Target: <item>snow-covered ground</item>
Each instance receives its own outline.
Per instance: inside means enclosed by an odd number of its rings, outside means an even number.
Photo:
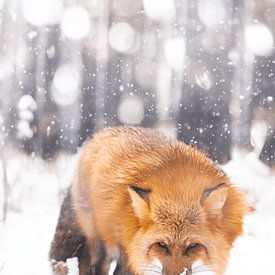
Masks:
[[[0,224],[0,275],[51,275],[47,255],[57,219],[63,191],[70,182],[70,178],[73,172],[77,156],[61,155],[55,162],[47,163],[36,157],[28,157],[17,152],[8,156],[7,163],[8,179],[12,189],[10,203],[10,207],[5,224]],[[237,240],[232,251],[226,275],[274,275],[275,245],[275,176],[271,176],[267,168],[260,163],[254,153],[243,155],[237,152],[232,159],[224,168],[235,184],[248,191],[248,200],[257,208],[254,213],[246,217],[245,224],[245,234]],[[2,205],[2,186],[2,181],[0,187],[0,200]],[[0,178],[2,178],[2,171],[0,171]]]
[[[6,221],[4,225],[0,225],[0,275],[42,275],[51,274],[49,266],[48,257],[49,246],[53,236],[62,198],[64,194],[65,188],[69,185],[74,169],[76,157],[63,155],[55,161],[51,163],[46,163],[37,157],[29,157],[17,152],[8,156],[7,167],[8,180],[11,185],[11,197],[9,206],[12,210],[8,212]],[[0,188],[0,195],[2,191]],[[0,201],[2,202],[1,196]]]
[[[254,153],[244,156],[236,154],[231,162],[227,164],[224,168],[235,184],[248,192],[247,196],[249,201],[255,208],[255,212],[245,218],[244,235],[237,240],[232,251],[226,275],[275,275],[274,267],[275,253],[275,175],[271,176],[269,170],[259,161]]]

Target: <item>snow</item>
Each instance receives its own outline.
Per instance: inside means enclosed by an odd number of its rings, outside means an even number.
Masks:
[[[212,82],[210,78],[210,73],[207,71],[203,71],[199,70],[199,71],[196,75],[195,73],[195,78],[196,82],[203,90],[207,91],[211,88],[212,84]]]
[[[27,37],[31,40],[33,40],[36,36],[37,38],[38,32],[37,31],[31,31],[27,33]]]
[[[29,110],[31,111],[35,111],[37,108],[37,104],[34,99],[31,95],[23,95],[19,100],[18,105],[18,109],[21,111]]]
[[[164,45],[164,49],[165,57],[169,66],[174,69],[181,71],[183,70],[183,69],[185,58],[186,51],[185,46],[185,42],[183,38],[179,37],[177,38],[175,38],[167,40]]]
[[[162,23],[167,23],[171,21],[175,18],[176,12],[175,1],[173,0],[143,0],[144,9],[147,16],[151,19],[157,21],[164,22]]]
[[[144,118],[144,105],[142,100],[139,96],[131,95],[133,96],[128,96],[121,99],[118,109],[117,113],[119,118],[122,123],[133,125],[137,125],[141,123]]]
[[[7,164],[8,178],[12,191],[12,196],[10,200],[10,207],[5,224],[0,224],[0,274],[11,275],[20,275],[24,274],[33,275],[39,274],[44,275],[51,274],[47,256],[51,240],[53,236],[58,215],[62,196],[72,177],[78,155],[60,155],[56,161],[46,163],[37,157],[28,157],[18,152],[14,152],[8,156]],[[274,217],[275,209],[275,177],[270,175],[268,170],[257,158],[255,153],[243,155],[239,152],[234,152],[233,160],[223,167],[235,184],[247,192],[248,201],[255,207],[256,211],[245,218],[245,234],[235,242],[229,261],[228,269],[225,275],[256,275],[260,274],[273,275],[273,264],[275,252],[275,221]],[[75,259],[68,262],[70,269],[70,275],[77,274]],[[0,195],[4,192],[0,188]],[[0,175],[2,179],[2,169]]]
[[[247,216],[245,220],[245,224],[244,228],[245,232],[244,236],[237,240],[232,251],[227,272],[226,275],[249,274],[261,274],[270,275],[274,274],[273,266],[275,251],[275,239],[274,235],[275,229],[275,221],[274,217],[275,209],[275,176],[270,176],[269,171],[257,158],[255,154],[251,153],[244,157],[240,155],[235,156],[235,159],[227,165],[224,168],[231,177],[233,182],[248,192],[248,200],[255,208],[255,212],[252,214]]]
[[[0,82],[4,81],[10,77],[14,71],[14,68],[12,62],[6,57],[0,57]]]
[[[225,14],[225,9],[221,0],[200,0],[198,4],[198,14],[200,19],[205,26],[210,27],[214,27],[214,26],[219,24],[225,17],[226,13]]]
[[[33,137],[34,134],[30,124],[34,119],[34,114],[33,112],[37,110],[37,104],[33,97],[29,95],[23,95],[19,100],[17,107],[18,107],[18,117],[19,119],[17,125],[17,136],[20,138],[25,138],[29,139]]]
[[[27,138],[29,139],[33,137],[33,132],[28,121],[24,120],[20,120],[19,122],[18,120],[17,129],[17,133],[18,131],[17,135],[18,137],[24,139],[22,138]]]
[[[53,59],[55,56],[55,45],[54,47],[53,45],[49,47],[46,52],[47,52],[47,55],[49,59]]]
[[[41,159],[36,157],[32,158],[25,156],[18,152],[13,152],[12,157],[8,157],[7,164],[8,180],[11,186],[11,197],[9,205],[12,209],[8,214],[5,224],[0,223],[0,274],[11,275],[21,274],[36,275],[42,275],[51,274],[48,259],[49,246],[54,233],[56,221],[58,217],[61,199],[60,198],[60,190],[64,190],[69,183],[73,173],[72,163],[75,163],[76,157],[61,156],[55,163],[45,163]],[[3,200],[2,183],[0,189],[0,199],[1,205]],[[0,170],[0,177],[2,180],[2,170]]]
[[[4,4],[4,0],[0,0],[0,10],[1,10]]]
[[[70,105],[75,102],[76,99],[80,92],[79,91],[80,84],[81,78],[78,71],[72,64],[67,64],[69,65],[62,65],[59,67],[55,73],[53,81],[54,86],[55,87],[51,90],[54,101],[60,105],[65,106]]]
[[[142,5],[140,1],[133,1],[129,2],[129,0],[114,0],[112,5],[113,7],[113,9],[117,14],[128,17],[131,16],[135,15],[135,14],[137,11]]]
[[[109,42],[111,47],[117,51],[122,53],[126,53],[131,50],[134,45],[136,37],[136,32],[134,28],[129,24],[125,22],[122,22],[112,25],[109,32]]]
[[[247,26],[245,30],[245,37],[246,47],[254,54],[260,56],[266,56],[271,54],[273,50],[274,43],[274,39],[271,31],[265,24],[258,22]]]
[[[61,28],[64,35],[68,38],[73,40],[77,40],[84,39],[90,33],[91,29],[91,25],[89,12],[83,7],[79,5],[72,5],[65,9],[61,24]]]
[[[62,1],[58,0],[39,0],[41,1],[33,0],[23,0],[22,5],[22,9],[23,15],[28,22],[33,25],[39,27],[44,26],[48,24],[52,24],[51,25],[59,23],[61,19],[63,11],[63,6]]]

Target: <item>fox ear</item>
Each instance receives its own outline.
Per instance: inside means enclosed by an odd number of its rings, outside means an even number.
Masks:
[[[221,214],[222,210],[223,207],[227,198],[228,191],[228,187],[223,183],[222,183],[214,187],[204,190],[203,194],[201,198],[201,204],[206,210],[211,217],[217,217]]]
[[[129,185],[128,187],[128,191],[130,195],[134,211],[138,218],[142,218],[148,210],[148,200],[149,194],[151,191],[151,190],[138,187],[134,185]]]

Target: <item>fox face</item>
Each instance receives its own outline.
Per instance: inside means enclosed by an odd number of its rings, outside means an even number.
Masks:
[[[171,172],[165,180],[165,175],[153,177],[144,184],[134,185],[129,185],[128,190],[134,212],[139,221],[139,228],[130,245],[128,255],[130,265],[135,274],[164,274],[168,275],[213,274],[220,275],[224,273],[226,267],[229,251],[235,238],[242,232],[242,218],[246,207],[241,194],[233,187],[224,173],[220,170],[212,173],[198,175],[191,172],[175,173],[174,178]]]

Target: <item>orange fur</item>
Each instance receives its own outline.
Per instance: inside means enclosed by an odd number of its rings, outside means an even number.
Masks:
[[[155,130],[130,127],[119,127],[115,128],[107,128],[95,135],[84,147],[80,159],[78,171],[73,186],[73,199],[77,217],[77,221],[92,250],[96,243],[96,239],[102,239],[108,252],[117,247],[121,248],[126,254],[130,268],[136,274],[143,274],[147,267],[157,258],[162,266],[162,274],[180,274],[186,268],[191,271],[193,263],[197,260],[201,261],[219,275],[224,273],[230,248],[235,239],[242,233],[243,216],[248,211],[248,207],[241,192],[232,186],[226,174],[211,161],[204,153],[181,142],[171,141]],[[199,244],[195,247],[190,249],[192,243]],[[167,244],[167,249],[162,247],[162,243]]]

